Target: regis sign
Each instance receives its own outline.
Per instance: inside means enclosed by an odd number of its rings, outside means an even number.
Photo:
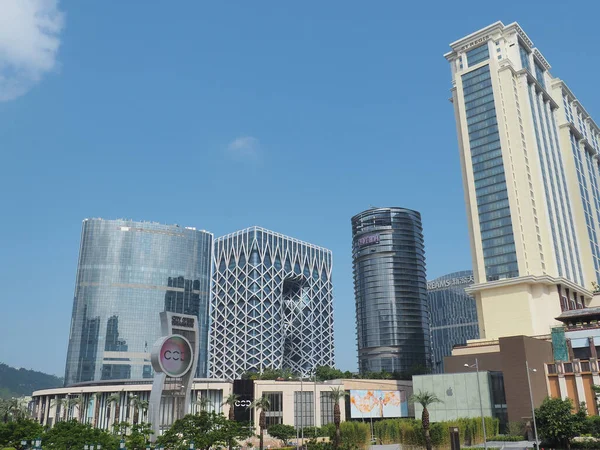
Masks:
[[[166,336],[158,340],[154,345],[151,358],[153,367],[156,372],[164,372],[167,376],[176,378],[181,377],[187,373],[192,365],[194,356],[191,345],[185,337],[176,334],[174,335]]]

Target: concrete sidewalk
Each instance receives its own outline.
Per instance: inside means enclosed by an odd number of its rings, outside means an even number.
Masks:
[[[517,450],[524,450],[529,449],[534,447],[534,443],[529,441],[510,442],[498,441],[490,441],[486,444],[488,448],[495,448]],[[409,446],[398,444],[391,444],[387,445],[374,445],[370,446],[370,450],[413,450],[420,449],[423,447],[413,446]],[[483,443],[478,445],[470,446],[461,446],[461,448],[469,448],[473,449],[480,448],[484,448]]]

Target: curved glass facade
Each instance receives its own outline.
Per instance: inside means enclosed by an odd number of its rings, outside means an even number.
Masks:
[[[402,208],[373,208],[352,217],[354,283],[355,289],[359,367],[360,372],[408,372],[430,367],[431,358],[430,329],[427,296],[424,243],[420,213]]]
[[[465,345],[470,339],[480,339],[475,299],[470,296],[465,292],[465,288],[472,284],[474,280],[472,271],[461,271],[442,276],[427,283],[429,305],[431,317],[431,328],[433,359],[432,369],[433,373],[444,373],[443,359],[447,356],[451,356],[452,348],[457,345]]]
[[[65,376],[65,385],[102,380],[122,380],[152,378],[153,372],[150,361],[150,352],[153,344],[160,336],[159,312],[166,311],[196,315],[199,323],[200,346],[197,376],[206,376],[211,260],[213,240],[212,234],[190,228],[153,223],[118,220],[86,219],[83,223]]]

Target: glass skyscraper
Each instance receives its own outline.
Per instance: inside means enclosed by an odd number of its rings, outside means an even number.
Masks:
[[[318,366],[334,366],[332,283],[331,275],[332,255],[330,250],[258,227],[252,227],[216,239],[214,253],[211,341],[210,350],[210,377],[233,379],[248,371],[260,372],[267,368],[289,368],[292,372],[307,374]]]
[[[407,372],[429,368],[431,360],[430,329],[426,281],[424,242],[420,213],[402,208],[371,208],[352,217],[353,258],[359,368],[360,372]]]
[[[451,51],[444,55],[450,64],[452,79],[452,99],[457,129],[473,259],[474,284],[466,290],[476,299],[479,310],[480,336],[487,339],[516,335],[546,335],[558,323],[555,319],[565,310],[595,306],[598,302],[592,294],[600,280],[600,248],[598,242],[600,231],[600,174],[598,158],[600,151],[600,129],[564,81],[550,74],[550,65],[519,24],[497,22],[450,43]]]
[[[200,336],[200,349],[197,376],[206,376],[212,240],[212,234],[191,228],[125,220],[85,219],[83,223],[65,375],[65,385],[104,380],[136,380],[153,377],[150,359],[152,344],[161,336],[159,317],[161,310],[198,316]]]
[[[444,357],[450,356],[454,346],[467,344],[467,340],[479,339],[479,331],[475,300],[465,292],[465,288],[473,284],[473,271],[461,271],[442,276],[427,283],[428,295],[431,323],[431,333],[433,360],[432,373],[444,373]]]

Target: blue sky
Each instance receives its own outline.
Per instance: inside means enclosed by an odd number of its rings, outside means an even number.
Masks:
[[[160,1],[0,0],[0,197],[3,211],[0,223],[0,274],[3,342],[0,361],[63,375],[82,219],[86,217],[129,218],[204,228],[220,235],[256,224],[333,250],[337,365],[343,369],[356,370],[355,321],[352,277],[350,216],[370,206],[401,206],[419,210],[423,217],[429,278],[471,267],[453,111],[450,102],[450,69],[443,56],[450,42],[498,20],[519,22],[553,67],[552,74],[564,79],[596,120],[600,119],[598,1],[581,1],[572,9],[557,1],[448,2],[264,1]]]

